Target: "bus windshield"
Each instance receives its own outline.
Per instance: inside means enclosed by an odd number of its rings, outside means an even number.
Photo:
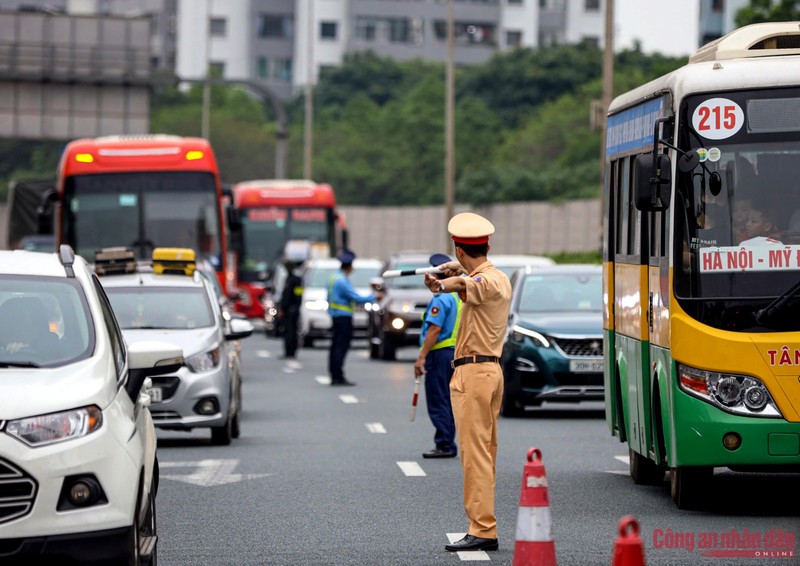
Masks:
[[[265,271],[281,259],[285,244],[290,240],[306,240],[323,243],[331,246],[334,232],[332,217],[327,208],[302,208],[267,207],[247,209],[242,216],[244,245],[240,259],[240,277],[246,277],[245,272]]]
[[[70,243],[78,254],[89,257],[98,249],[114,246],[125,246],[134,249],[139,258],[149,259],[154,247],[185,247],[197,250],[199,256],[209,258],[217,268],[221,265],[221,233],[219,217],[219,199],[213,174],[204,172],[126,172],[72,176],[65,179],[63,221],[64,241]]]
[[[800,300],[789,301],[784,309],[768,320],[757,320],[757,312],[793,286],[800,275],[800,131],[754,133],[755,125],[750,123],[749,130],[727,140],[702,140],[692,130],[684,134],[684,141],[691,149],[699,150],[701,162],[694,170],[677,175],[675,213],[676,249],[675,291],[678,299],[689,313],[703,322],[719,328],[744,331],[800,330]]]

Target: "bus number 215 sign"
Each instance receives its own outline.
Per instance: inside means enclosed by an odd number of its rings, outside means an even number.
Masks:
[[[724,98],[712,98],[699,105],[695,110],[692,116],[692,125],[699,135],[706,139],[717,140],[729,138],[738,132],[744,124],[744,114],[742,109],[735,101]]]

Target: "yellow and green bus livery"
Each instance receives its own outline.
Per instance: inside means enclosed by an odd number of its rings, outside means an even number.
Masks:
[[[631,476],[637,484],[660,484],[668,468],[672,499],[680,509],[701,505],[716,466],[740,470],[773,469],[796,470],[800,460],[800,82],[800,22],[745,26],[700,49],[684,67],[616,98],[609,109],[606,143],[604,202],[604,378],[607,422],[612,433],[628,444]]]

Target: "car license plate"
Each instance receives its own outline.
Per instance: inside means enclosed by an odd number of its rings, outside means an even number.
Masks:
[[[590,360],[570,360],[570,371],[573,373],[599,373],[603,372],[603,359],[592,359]]]
[[[163,393],[161,388],[153,387],[148,390],[148,392],[151,398],[151,402],[155,402],[155,403],[163,401]]]

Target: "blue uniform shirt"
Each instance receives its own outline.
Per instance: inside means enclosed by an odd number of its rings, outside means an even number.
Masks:
[[[434,296],[429,303],[426,312],[423,317],[423,324],[420,336],[420,346],[423,345],[427,332],[431,324],[435,324],[441,328],[438,340],[437,345],[455,336],[460,304],[461,302],[455,293],[443,293]],[[439,347],[445,347],[454,346],[454,339],[453,344]]]
[[[361,295],[356,292],[349,280],[342,272],[337,275],[332,276],[328,286],[328,312],[331,317],[353,316],[355,303],[362,304],[369,302],[373,302],[377,300],[374,294],[366,295]]]

